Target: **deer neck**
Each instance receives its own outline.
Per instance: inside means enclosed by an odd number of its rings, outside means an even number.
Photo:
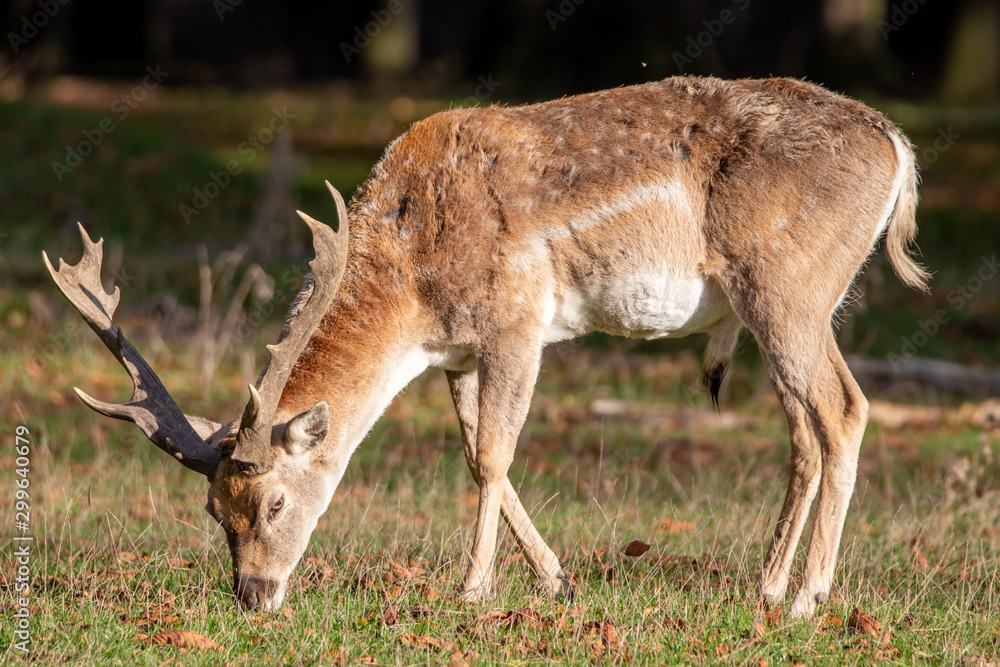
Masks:
[[[297,362],[283,392],[279,406],[279,420],[287,419],[325,400],[330,411],[330,432],[319,454],[339,481],[351,455],[396,395],[433,362],[433,355],[428,352],[426,328],[421,321],[417,299],[398,287],[371,286],[362,290],[347,288],[344,296],[330,309]]]

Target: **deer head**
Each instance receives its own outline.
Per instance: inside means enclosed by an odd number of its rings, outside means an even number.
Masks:
[[[280,410],[280,397],[294,365],[334,299],[347,262],[347,209],[338,191],[327,183],[336,205],[338,220],[335,230],[301,212],[297,212],[312,229],[316,257],[310,264],[312,272],[277,345],[269,345],[270,358],[255,386],[250,385],[250,398],[240,420],[225,425],[182,413],[151,368],[112,321],[121,296],[118,288],[107,294],[100,279],[104,239],[94,243],[80,224],[84,253],[80,263],[70,266],[60,259],[57,271],[43,251],[44,262],[58,287],[127,371],[135,386],[131,399],[123,404],[105,403],[74,387],[81,400],[92,409],[107,416],[135,423],[153,443],[188,468],[206,476],[209,482],[207,510],[224,528],[233,562],[233,587],[238,601],[246,608],[276,609],[283,600],[289,576],[305,550],[310,536],[333,495],[335,483],[326,470],[327,461],[320,451],[330,429],[329,409],[323,401],[296,415]]]

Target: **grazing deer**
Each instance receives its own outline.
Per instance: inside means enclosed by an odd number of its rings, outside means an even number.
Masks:
[[[915,234],[916,176],[911,144],[887,118],[858,103],[801,81],[782,79],[728,81],[683,77],[526,106],[454,109],[418,122],[391,144],[349,209],[330,184],[338,221],[333,229],[299,212],[312,229],[316,259],[239,422],[223,425],[181,413],[157,377],[112,321],[120,293],[106,294],[99,277],[103,250],[82,231],[84,254],[80,264],[49,269],[56,283],[131,375],[136,391],[128,404],[108,404],[75,390],[92,410],[137,424],[156,445],[209,480],[207,511],[223,526],[231,550],[235,596],[247,608],[275,609],[357,446],[398,391],[429,366],[445,369],[459,418],[467,461],[480,492],[471,561],[461,587],[464,598],[481,599],[490,594],[499,517],[502,513],[540,582],[556,595],[571,591],[558,559],[534,527],[507,475],[531,398],[544,345],[596,330],[643,339],[709,333],[703,377],[715,400],[742,327],[751,330],[768,359],[771,379],[789,420],[791,446],[791,480],[759,581],[761,595],[781,599],[805,520],[817,494],[818,506],[801,585],[791,604],[791,614],[809,616],[830,591],[841,534],[853,486],[868,406],[835,344],[830,321],[859,270],[883,234],[891,262],[904,284],[925,289],[926,273],[909,255]]]

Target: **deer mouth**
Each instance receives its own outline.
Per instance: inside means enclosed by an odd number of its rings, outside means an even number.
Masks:
[[[233,588],[236,599],[240,607],[246,611],[273,611],[278,609],[282,604],[287,587],[287,581],[280,582],[275,580],[255,577],[242,576],[234,571],[234,583]]]

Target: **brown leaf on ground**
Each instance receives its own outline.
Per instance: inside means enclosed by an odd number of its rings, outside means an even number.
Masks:
[[[848,621],[848,627],[860,632],[866,633],[876,638],[881,638],[881,622],[877,619],[855,606]]]
[[[147,624],[163,624],[170,625],[178,623],[180,620],[179,616],[171,614],[164,614],[157,612],[151,612],[142,617],[129,618],[123,615],[121,619],[124,623]]]
[[[354,581],[354,589],[372,589],[378,582],[378,576],[371,570],[366,570],[357,576]]]
[[[544,626],[547,619],[543,618],[539,612],[529,608],[524,608],[509,612],[506,618],[501,621],[501,625],[506,627],[513,628],[523,625],[527,625],[532,628],[539,628]]]
[[[437,590],[433,586],[428,586],[423,594],[425,600],[429,602],[433,602],[437,600],[440,596]]]
[[[407,580],[410,576],[409,569],[403,565],[392,560],[388,565],[390,573],[400,580]]]
[[[333,659],[334,663],[340,667],[344,667],[347,663],[348,657],[348,652],[344,646],[341,646],[336,649],[327,649],[327,656]]]
[[[843,620],[839,615],[833,614],[826,614],[820,617],[820,621],[819,628],[822,630],[836,630],[843,627]]]
[[[428,635],[418,635],[414,633],[406,633],[400,637],[400,643],[406,646],[414,648],[455,650],[459,647],[455,643]]]
[[[192,561],[181,558],[168,558],[167,561],[171,568],[180,569],[189,569],[194,567],[194,563]]]
[[[645,554],[650,549],[650,545],[639,540],[634,540],[624,547],[624,554],[629,557],[633,558],[637,558]]]
[[[603,654],[609,651],[615,651],[629,656],[629,646],[619,634],[617,627],[612,621],[591,621],[584,624],[583,628],[587,635],[587,643],[593,654]]]
[[[495,622],[506,617],[509,612],[502,610],[493,610],[474,618],[474,623],[478,625],[482,625]]]
[[[410,609],[410,613],[411,617],[416,618],[428,617],[434,615],[435,612],[433,608],[421,605],[415,605]]]
[[[469,650],[463,651],[459,649],[455,649],[449,656],[449,660],[455,663],[463,663],[468,664],[467,661],[474,661],[479,659],[480,655],[476,650]]]
[[[759,622],[754,625],[753,631],[753,635],[755,639],[763,639],[765,636],[767,631],[766,627],[764,623]]]
[[[765,612],[764,616],[767,627],[772,627],[780,623],[782,616],[782,608],[776,607]]]
[[[660,520],[657,525],[658,529],[669,534],[678,534],[684,532],[689,532],[695,530],[695,524],[688,522],[680,521],[670,517],[667,517]]]
[[[730,652],[730,648],[728,644],[719,644],[716,648],[716,652],[717,656],[722,657],[726,655]]]
[[[185,630],[171,630],[167,631],[163,631],[147,639],[149,643],[160,645],[166,645],[184,648],[192,648],[202,650],[210,649],[217,650],[222,650],[221,646],[211,639],[199,633]],[[140,635],[140,639],[146,637],[145,635]]]
[[[913,554],[915,564],[921,569],[927,569],[930,565],[930,561],[924,553],[921,547],[923,547],[922,540],[918,537],[912,539],[909,546]]]
[[[383,623],[387,626],[392,626],[398,624],[398,613],[390,606],[384,609],[381,615]]]

